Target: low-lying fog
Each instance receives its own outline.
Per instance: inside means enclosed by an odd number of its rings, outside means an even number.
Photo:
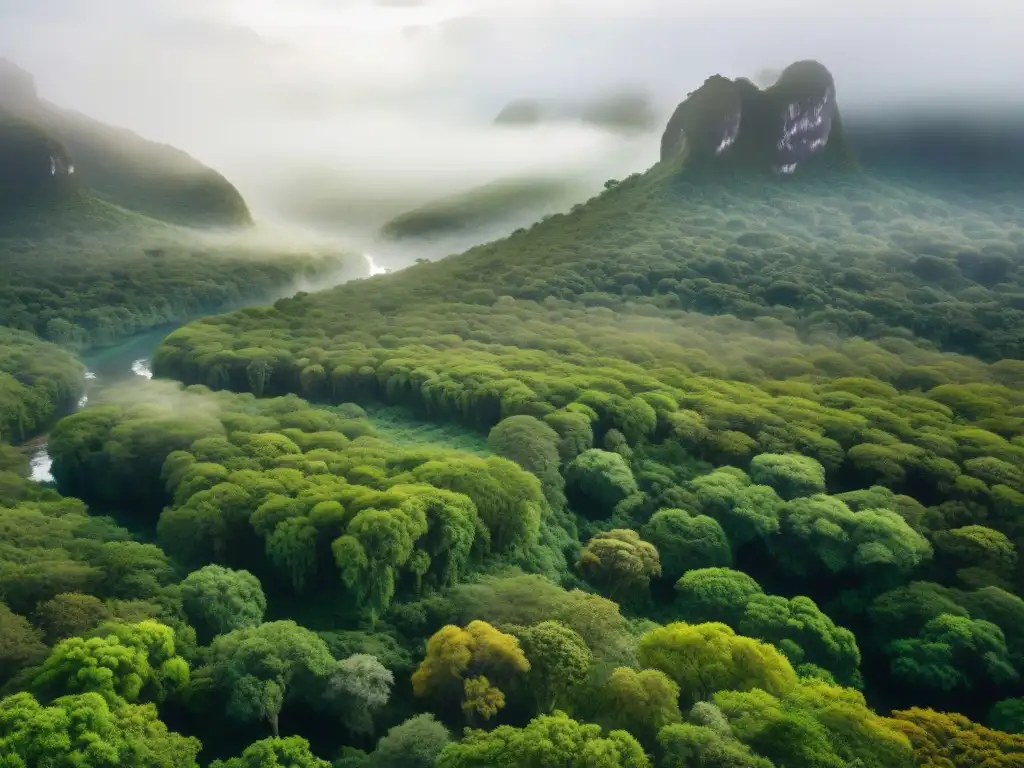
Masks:
[[[374,233],[393,216],[425,203],[500,179],[523,178],[569,182],[564,198],[538,206],[564,207],[598,190],[603,183],[654,163],[661,129],[674,105],[712,73],[752,76],[809,56],[824,61],[836,75],[841,104],[847,111],[894,104],[979,103],[1021,96],[1024,79],[1024,49],[1018,44],[1024,9],[1006,0],[900,0],[739,2],[735,0],[256,0],[0,0],[0,53],[34,73],[44,98],[184,149],[227,175],[245,195],[257,217],[271,223],[316,228],[374,252],[379,262],[396,266],[418,255],[442,255],[526,222],[504,222],[427,247],[377,244]],[[646,93],[657,118],[648,131],[618,131],[566,120],[525,126],[493,125],[494,118],[509,102],[530,97],[574,104],[624,91]],[[522,210],[520,218],[535,219],[537,210]]]

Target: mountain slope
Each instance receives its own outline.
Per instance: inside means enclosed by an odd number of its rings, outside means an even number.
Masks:
[[[80,184],[90,189],[101,198],[125,208],[176,223],[211,225],[237,225],[250,223],[248,208],[240,194],[223,176],[175,148],[148,141],[127,130],[112,127],[72,111],[62,109],[39,98],[30,75],[0,58],[0,112],[33,124],[65,148]]]

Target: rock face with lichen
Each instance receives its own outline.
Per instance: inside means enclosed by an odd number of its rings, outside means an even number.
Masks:
[[[57,198],[75,189],[75,170],[70,155],[60,142],[34,124],[0,111],[0,207],[47,199]]]
[[[834,80],[830,72],[817,61],[800,61],[786,68],[772,86],[762,89],[745,79],[733,80],[717,75],[711,77],[676,109],[662,137],[661,161],[683,158],[688,169],[713,169],[722,171],[771,173],[788,176],[824,169],[856,169],[856,161],[848,145],[842,125]]]

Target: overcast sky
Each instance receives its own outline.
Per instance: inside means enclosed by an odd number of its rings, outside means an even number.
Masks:
[[[42,97],[184,149],[228,174],[259,207],[274,208],[289,188],[317,183],[384,197],[422,197],[517,172],[608,173],[641,170],[656,159],[656,136],[632,140],[578,127],[561,126],[535,131],[495,130],[489,120],[511,99],[530,96],[585,96],[625,87],[645,88],[666,111],[711,74],[750,75],[803,58],[820,58],[836,75],[841,108],[986,96],[1024,103],[1023,1],[1019,0],[776,0],[263,0],[0,0],[0,54],[34,73]]]

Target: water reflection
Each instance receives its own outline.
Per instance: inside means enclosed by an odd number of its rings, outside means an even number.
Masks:
[[[30,460],[30,478],[37,482],[53,482],[54,478],[52,474],[52,459],[48,453],[47,442],[43,441],[33,450]],[[131,373],[136,376],[147,379],[153,379],[153,374],[150,366],[151,362],[149,358],[140,358],[133,361],[130,366]],[[94,382],[99,380],[95,371],[87,370],[83,376],[87,381]],[[78,402],[78,409],[86,407],[89,401],[89,394],[84,394]]]

